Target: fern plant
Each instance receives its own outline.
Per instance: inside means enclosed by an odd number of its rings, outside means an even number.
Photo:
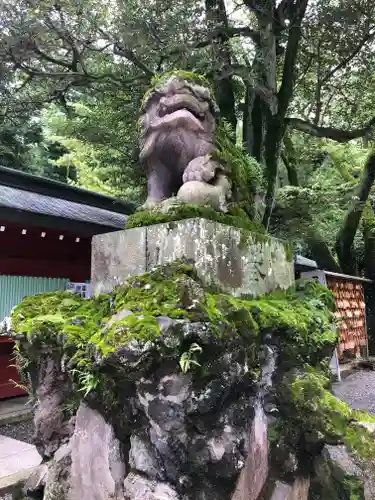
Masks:
[[[183,372],[186,373],[194,366],[201,366],[200,363],[196,360],[196,356],[202,352],[202,349],[198,344],[194,343],[190,345],[189,350],[183,353],[180,358],[180,366]]]

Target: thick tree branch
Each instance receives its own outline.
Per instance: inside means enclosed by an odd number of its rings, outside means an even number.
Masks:
[[[315,137],[328,138],[340,143],[344,143],[367,135],[375,125],[375,116],[364,127],[353,130],[344,130],[331,127],[321,127],[313,124],[313,123],[297,118],[286,118],[286,123],[290,128],[304,132]]]
[[[357,270],[356,261],[353,246],[354,239],[361,219],[364,208],[375,180],[375,152],[369,156],[364,168],[362,178],[358,186],[353,203],[347,213],[342,227],[337,237],[336,244],[336,250],[341,267],[343,272],[350,274],[355,274]]]
[[[162,55],[158,64],[158,69],[160,69],[165,60],[169,58],[177,55],[178,56],[183,53],[208,47],[212,44],[215,37],[220,36],[224,33],[229,38],[241,37],[239,36],[250,38],[255,44],[259,44],[259,32],[253,30],[249,27],[245,26],[239,27],[235,27],[227,26],[219,29],[215,29],[208,38],[202,40],[198,40],[189,44],[184,44],[173,48],[168,51]]]
[[[306,242],[314,259],[317,263],[319,268],[334,272],[338,272],[342,271],[340,267],[335,260],[326,242],[320,233],[315,229],[312,223],[306,230],[306,234],[305,236]]]
[[[39,48],[35,42],[34,52],[41,58],[39,59],[41,59],[52,63],[56,65],[64,67],[68,69],[72,69],[72,64],[69,62],[64,61],[59,59],[57,59],[39,49]]]
[[[154,77],[154,72],[147,67],[136,55],[132,50],[128,49],[120,44],[121,43],[116,43],[115,42],[113,52],[114,50],[114,54],[119,56],[124,57],[129,61],[133,63],[133,64],[144,72],[147,77],[152,78]]]
[[[256,31],[247,26],[237,27],[233,27],[229,26],[225,29],[229,38],[237,37],[241,36],[246,38],[250,38],[254,43],[258,44],[259,42],[259,32]]]
[[[32,77],[39,78],[49,78],[57,80],[71,80],[71,85],[81,85],[88,84],[91,82],[98,82],[107,80],[112,82],[119,86],[129,85],[138,82],[147,82],[150,80],[144,74],[128,78],[117,77],[111,73],[105,73],[97,75],[92,74],[68,71],[43,71],[39,69],[21,64],[18,63],[16,68],[22,71],[30,77],[29,82]]]
[[[333,256],[326,241],[316,228],[310,215],[302,207],[289,205],[287,208],[276,202],[272,216],[273,224],[282,224],[288,232],[291,239],[302,236],[308,247],[312,257],[317,263],[319,268],[335,272],[340,272],[340,268]]]
[[[364,37],[360,41],[356,48],[349,55],[343,59],[325,75],[322,79],[321,84],[323,85],[327,83],[334,75],[338,71],[346,67],[359,53],[367,42],[372,41],[375,37],[375,27],[372,27]]]
[[[268,228],[274,204],[276,179],[278,170],[278,160],[281,141],[285,131],[285,116],[293,94],[296,77],[296,66],[299,43],[302,35],[302,24],[306,11],[308,0],[296,0],[293,4],[293,18],[289,33],[283,69],[282,83],[278,95],[276,116],[272,116],[269,120],[267,128],[266,141],[268,143],[266,147],[265,158],[267,169],[266,209],[263,218],[263,225]]]

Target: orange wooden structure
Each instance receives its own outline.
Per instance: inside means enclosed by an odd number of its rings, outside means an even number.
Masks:
[[[337,354],[340,361],[346,358],[351,358],[368,357],[368,340],[366,324],[365,283],[372,283],[371,281],[363,278],[330,272],[316,269],[318,270],[301,273],[301,277],[313,279],[328,287],[334,294],[336,309],[335,315],[338,320],[338,327],[340,335],[339,343],[337,347]]]
[[[335,298],[336,310],[335,314],[339,321],[340,341],[339,340],[338,351],[339,359],[342,359],[346,353],[356,358],[367,354],[367,348],[368,342],[366,328],[366,312],[364,292],[364,285],[362,281],[352,280],[344,278],[326,275],[328,288],[333,292]]]

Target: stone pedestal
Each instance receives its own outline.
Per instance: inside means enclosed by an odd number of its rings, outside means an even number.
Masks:
[[[243,295],[254,296],[272,291],[278,288],[285,289],[291,286],[294,280],[294,270],[292,261],[284,243],[276,239],[259,234],[200,218],[196,218],[132,229],[95,236],[92,245],[92,272],[91,277],[94,294],[108,292],[130,276],[144,273],[155,266],[184,258],[193,262],[200,277],[206,286],[219,288],[223,291],[237,297]]]

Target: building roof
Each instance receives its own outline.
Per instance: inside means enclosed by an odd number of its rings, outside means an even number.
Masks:
[[[114,198],[71,186],[55,181],[42,178],[19,171],[0,166],[0,218],[15,222],[25,222],[56,227],[74,228],[86,233],[95,234],[123,228],[128,215],[134,212],[135,208],[133,204]]]
[[[316,261],[307,258],[300,255],[296,255],[294,261],[296,267],[305,269],[317,269],[318,267]]]
[[[313,272],[313,270],[318,270],[318,266],[316,261],[306,258],[300,255],[296,255],[294,259],[295,268],[300,271],[309,271]],[[373,281],[369,279],[362,277],[333,272],[325,270],[319,270],[327,276],[345,279],[349,279],[353,281],[359,281],[369,283],[373,283]]]

